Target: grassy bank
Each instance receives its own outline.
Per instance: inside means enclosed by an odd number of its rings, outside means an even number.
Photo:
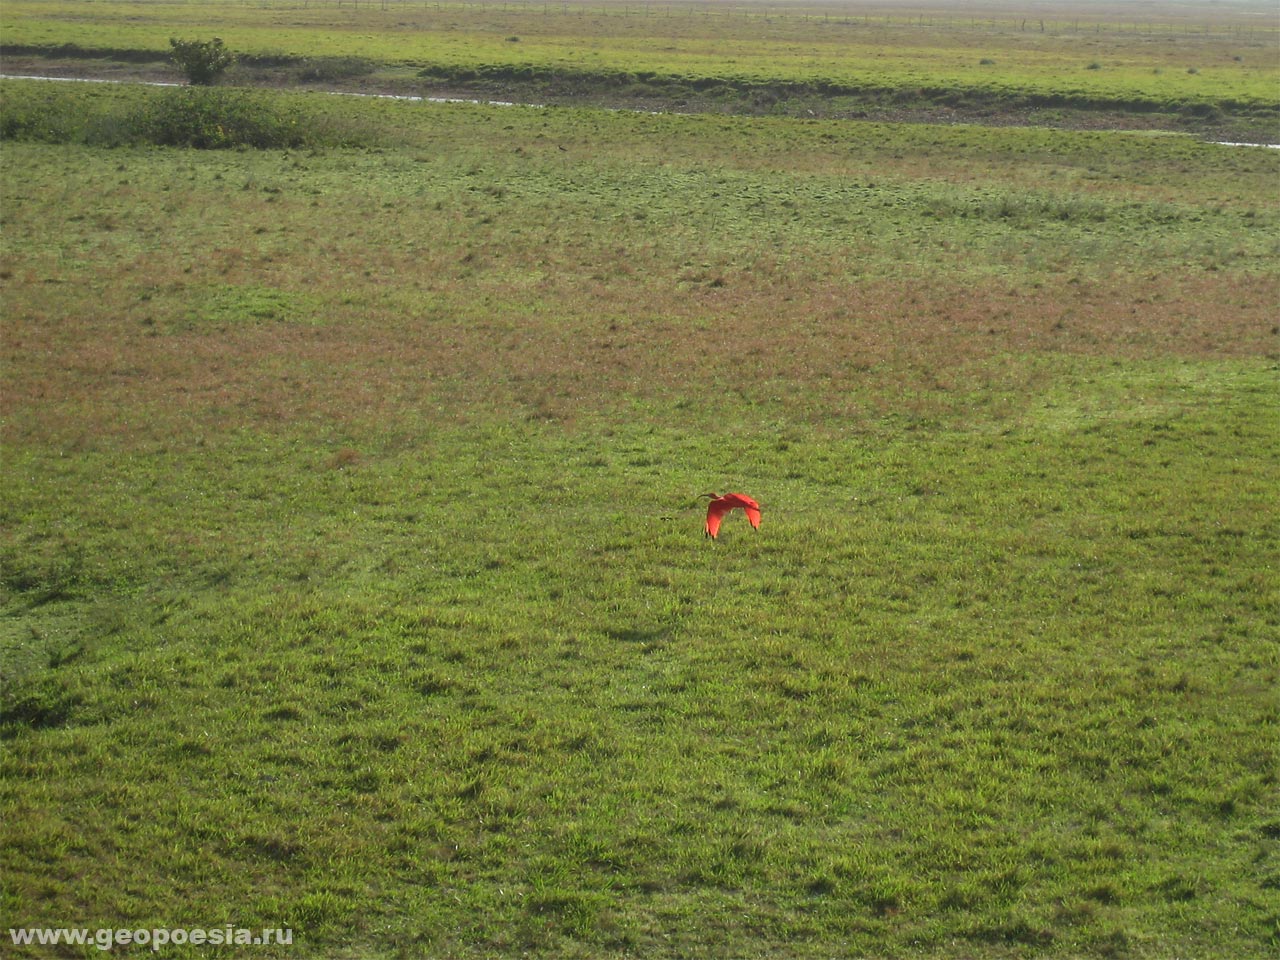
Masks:
[[[243,57],[240,82],[325,83],[407,92],[447,90],[538,102],[633,104],[651,108],[904,119],[947,119],[1145,126],[1227,132],[1224,138],[1270,140],[1277,135],[1275,31],[1248,9],[1206,13],[1208,27],[1158,17],[1143,24],[1094,19],[1052,22],[997,18],[1005,10],[975,11],[971,18],[881,16],[830,9],[745,7],[736,12],[700,5],[643,17],[622,6],[495,4],[292,6],[209,4],[49,2],[8,3],[0,17],[6,58],[69,69],[140,72],[162,70],[171,35],[220,36]]]
[[[345,146],[205,150],[156,146],[135,121],[192,92],[6,84],[1,279],[5,308],[0,736],[3,904],[13,927],[291,927],[296,945],[252,955],[381,956],[1266,956],[1276,948],[1277,515],[1276,155],[1160,136],[373,102],[300,94],[255,94],[262,115],[360,133]],[[732,517],[715,544],[702,539],[698,492],[745,489],[765,506],[759,533]]]

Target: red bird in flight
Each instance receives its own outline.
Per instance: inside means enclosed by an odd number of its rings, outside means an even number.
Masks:
[[[706,536],[716,539],[723,517],[734,509],[743,509],[752,527],[758,529],[760,524],[761,516],[760,506],[755,500],[743,493],[728,493],[722,496],[712,493],[702,494],[710,499],[705,526]]]

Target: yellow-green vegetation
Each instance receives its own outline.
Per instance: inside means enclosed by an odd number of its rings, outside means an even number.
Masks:
[[[292,947],[170,948],[163,956],[353,957],[1271,957],[1280,943],[1277,751],[1280,608],[1279,152],[1200,143],[1189,136],[420,103],[301,93],[0,82],[0,286],[5,322],[0,421],[0,892],[9,928],[291,928]],[[765,509],[759,533],[736,516],[705,541],[699,492],[745,490]]]
[[[1061,8],[1051,20],[997,4],[914,13],[894,6],[780,5],[388,2],[384,3],[92,2],[85,0],[11,0],[0,12],[5,54],[164,63],[174,33],[193,38],[217,36],[243,58],[241,80],[263,74],[320,82],[357,76],[369,85],[467,85],[508,90],[518,99],[602,98],[761,112],[841,112],[889,117],[906,112],[960,111],[979,116],[1034,109],[1042,122],[1055,110],[1124,115],[1133,123],[1234,124],[1256,139],[1275,139],[1280,118],[1280,63],[1274,54],[1280,31],[1260,3],[1192,8],[1189,17],[1122,5],[1114,12],[1093,3]]]

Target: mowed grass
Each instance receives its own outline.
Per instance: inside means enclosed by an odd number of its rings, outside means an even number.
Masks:
[[[296,945],[255,955],[379,956],[1267,956],[1276,950],[1280,861],[1276,750],[1280,578],[1276,155],[1167,137],[487,108],[276,95],[279,111],[361,125],[365,149],[215,152],[16,140],[5,143],[3,474],[3,899],[10,927],[292,927]],[[71,90],[4,84],[5,110],[118,116],[165,91]],[[706,542],[698,492],[747,490],[766,512],[758,534],[738,516]]]

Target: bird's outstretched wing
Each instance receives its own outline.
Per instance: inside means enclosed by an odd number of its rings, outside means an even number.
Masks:
[[[716,538],[724,515],[734,508],[733,504],[727,503],[725,498],[719,498],[711,501],[708,506],[705,529],[706,535],[712,538]]]

